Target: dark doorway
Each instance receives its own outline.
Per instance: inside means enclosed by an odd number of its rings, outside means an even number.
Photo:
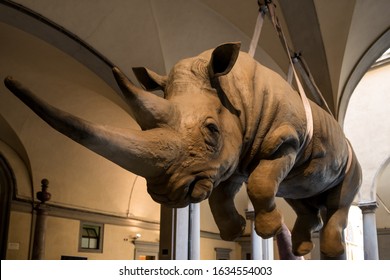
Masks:
[[[1,246],[0,250],[1,258],[2,260],[6,259],[7,248],[8,236],[9,225],[10,215],[10,207],[12,196],[12,192],[14,184],[14,179],[12,171],[9,165],[4,157],[0,153],[0,246]]]

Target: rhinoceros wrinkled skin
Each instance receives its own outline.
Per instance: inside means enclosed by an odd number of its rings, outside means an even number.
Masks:
[[[41,100],[11,77],[5,78],[5,85],[30,108],[55,129],[86,147],[128,170],[146,178],[148,192],[155,201],[171,207],[181,207],[209,198],[210,207],[222,238],[226,240],[235,240],[244,232],[245,220],[235,208],[234,197],[244,182],[255,212],[255,230],[263,239],[275,236],[282,229],[283,219],[275,204],[275,196],[283,197],[293,208],[297,217],[292,233],[293,252],[297,255],[307,254],[313,248],[311,233],[322,228],[320,248],[323,254],[330,257],[336,257],[344,252],[343,230],[346,226],[348,210],[360,186],[361,176],[360,166],[339,125],[330,115],[314,103],[310,102],[313,118],[313,135],[309,140],[306,132],[307,122],[304,108],[299,94],[279,75],[255,61],[248,54],[239,51],[240,43],[227,43],[197,56],[179,61],[166,77],[144,68],[134,68],[134,73],[144,89],[134,85],[117,67],[113,67],[113,73],[126,101],[142,130],[122,130],[91,123],[55,108]],[[164,99],[149,92],[154,90],[164,90]]]

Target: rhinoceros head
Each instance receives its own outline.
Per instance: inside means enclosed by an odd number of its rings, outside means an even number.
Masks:
[[[239,50],[239,44],[225,44],[215,49],[211,54],[209,59],[202,57],[196,57],[182,60],[175,65],[168,76],[162,76],[144,68],[134,68],[134,73],[146,91],[161,89],[164,93],[164,99],[161,99],[162,104],[153,108],[148,108],[146,115],[150,114],[151,110],[155,110],[152,118],[146,118],[144,110],[139,110],[131,99],[135,95],[145,91],[135,87],[118,69],[114,68],[114,74],[124,96],[128,96],[129,103],[135,113],[135,118],[143,130],[163,129],[178,143],[175,160],[167,165],[165,172],[153,178],[147,178],[148,191],[154,200],[160,203],[176,207],[184,206],[190,203],[199,202],[207,198],[214,187],[231,175],[237,166],[242,142],[242,135],[239,121],[236,115],[232,114],[228,107],[227,98],[217,89],[219,76],[227,74],[233,66],[237,58]]]
[[[239,44],[229,43],[220,46],[208,54],[183,60],[175,65],[168,76],[161,76],[144,68],[134,68],[134,73],[144,89],[135,86],[118,68],[113,67],[113,73],[127,103],[131,108],[134,117],[142,131],[134,130],[129,131],[90,123],[53,107],[38,98],[21,84],[9,77],[5,81],[5,85],[30,108],[55,129],[84,146],[128,170],[146,178],[148,191],[152,198],[159,203],[173,207],[184,207],[190,203],[199,202],[207,198],[214,187],[231,175],[237,167],[242,143],[242,131],[236,114],[232,113],[231,105],[218,84],[219,77],[228,74],[235,64],[239,51]],[[150,92],[158,89],[164,90],[164,99]]]

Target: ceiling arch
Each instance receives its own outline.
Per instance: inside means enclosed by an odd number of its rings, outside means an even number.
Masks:
[[[349,100],[354,90],[364,75],[374,63],[386,50],[390,48],[390,29],[388,29],[382,34],[381,34],[377,40],[373,42],[362,56],[361,58],[356,64],[353,70],[348,78],[343,90],[344,94],[340,98],[338,113],[338,118],[339,122],[343,127],[346,112],[348,105]]]

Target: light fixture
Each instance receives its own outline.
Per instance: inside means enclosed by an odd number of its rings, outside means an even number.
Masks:
[[[135,236],[133,238],[133,240],[137,240],[137,239],[141,238],[141,234],[139,233],[135,234]]]

